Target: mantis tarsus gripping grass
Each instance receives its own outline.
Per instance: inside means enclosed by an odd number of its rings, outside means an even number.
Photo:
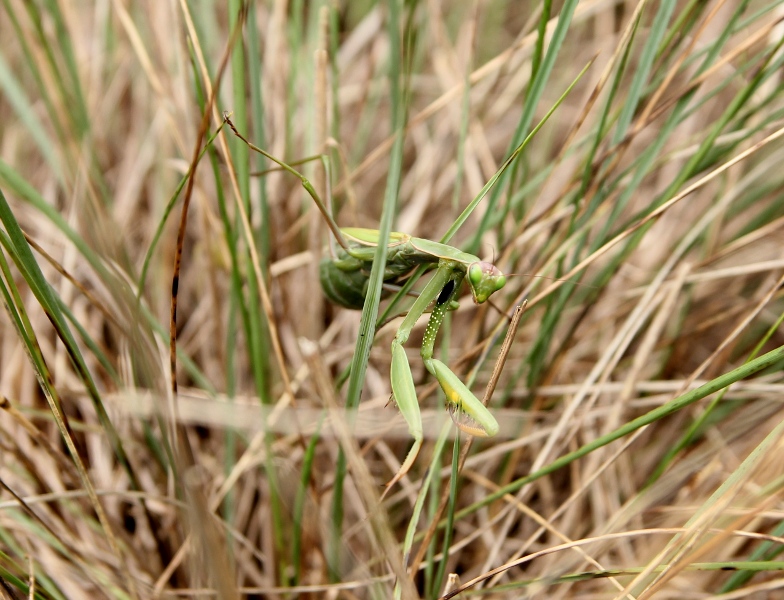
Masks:
[[[387,241],[387,263],[384,278],[385,284],[395,286],[402,284],[419,265],[436,265],[435,273],[415,301],[397,331],[391,347],[391,381],[392,393],[414,439],[413,445],[398,472],[387,485],[387,489],[401,479],[411,467],[423,442],[423,429],[416,391],[408,359],[403,347],[420,317],[433,305],[421,348],[421,356],[428,371],[436,378],[445,394],[448,409],[457,427],[473,436],[495,436],[499,428],[497,421],[485,406],[444,363],[433,357],[435,339],[447,311],[451,309],[464,279],[468,279],[474,303],[482,303],[505,285],[506,278],[494,265],[453,247],[393,231]],[[361,309],[365,299],[369,274],[376,248],[381,241],[377,230],[357,228],[338,228],[315,189],[301,173],[251,143],[239,133],[226,115],[225,120],[235,134],[251,148],[299,178],[320,209],[341,246],[335,257],[323,259],[320,266],[320,279],[325,295],[335,303],[348,308]]]

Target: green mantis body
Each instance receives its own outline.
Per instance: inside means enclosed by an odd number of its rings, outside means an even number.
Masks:
[[[436,271],[411,308],[398,329],[392,344],[391,380],[392,392],[414,440],[414,444],[399,471],[387,486],[393,485],[410,469],[422,444],[423,434],[421,416],[410,366],[403,347],[416,323],[430,304],[434,302],[422,344],[421,356],[428,371],[436,378],[445,394],[448,409],[459,428],[473,435],[492,436],[498,432],[498,423],[486,407],[446,365],[433,357],[436,335],[464,279],[468,280],[474,302],[482,303],[504,286],[506,278],[493,264],[449,246],[394,231],[387,241],[387,262],[384,280],[387,284],[399,285],[420,264],[437,264]],[[320,266],[321,284],[326,296],[335,303],[350,308],[362,308],[366,291],[368,275],[379,238],[377,230],[354,228],[340,229],[346,244],[334,259],[324,259]]]
[[[405,475],[415,460],[423,440],[422,420],[410,366],[403,347],[419,319],[433,303],[420,354],[427,369],[437,380],[446,396],[447,407],[459,429],[473,435],[486,437],[495,435],[499,428],[497,421],[485,406],[443,362],[433,358],[435,339],[447,311],[452,307],[464,279],[468,280],[474,302],[480,304],[505,285],[506,278],[494,265],[450,246],[401,233],[393,232],[386,241],[387,258],[384,279],[385,285],[400,286],[419,265],[436,265],[435,273],[415,301],[397,331],[391,347],[391,384],[393,395],[414,439],[414,443],[399,471],[387,485],[387,489]],[[315,202],[341,246],[332,259],[324,259],[320,265],[320,279],[325,295],[335,303],[348,308],[361,309],[364,304],[368,281],[377,246],[382,243],[377,230],[357,228],[338,228],[320,197],[309,181],[292,167],[252,144],[238,132],[226,115],[225,120],[237,136],[250,147],[298,178]],[[498,174],[511,162],[511,156]]]

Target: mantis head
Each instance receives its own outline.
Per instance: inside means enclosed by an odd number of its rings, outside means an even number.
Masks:
[[[496,266],[489,262],[485,261],[479,261],[471,264],[468,269],[467,276],[468,281],[471,287],[474,303],[479,304],[485,302],[491,295],[502,288],[506,282],[506,278]]]

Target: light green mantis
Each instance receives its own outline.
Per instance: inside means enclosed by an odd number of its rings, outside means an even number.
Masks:
[[[474,436],[494,436],[499,428],[497,421],[485,406],[447,365],[433,357],[436,336],[447,312],[456,306],[455,300],[464,279],[468,281],[474,302],[480,304],[505,285],[506,278],[494,265],[450,246],[392,231],[386,241],[387,259],[384,281],[387,286],[401,286],[419,265],[435,265],[435,273],[417,298],[400,325],[391,346],[391,385],[393,395],[414,441],[412,447],[399,470],[387,485],[387,490],[403,477],[413,465],[423,442],[423,429],[421,415],[410,365],[403,347],[420,317],[432,306],[420,353],[426,368],[437,380],[445,394],[447,407],[456,425],[462,430]],[[377,230],[357,228],[338,228],[315,189],[301,173],[251,143],[240,134],[226,116],[226,122],[238,137],[250,147],[299,178],[320,209],[340,246],[335,257],[323,259],[320,265],[320,278],[324,293],[332,302],[348,308],[359,309],[363,307],[370,272],[376,248],[381,241]]]
[[[423,442],[422,420],[409,361],[403,347],[416,323],[434,301],[424,336],[420,353],[426,368],[437,380],[445,394],[447,407],[456,425],[462,430],[472,435],[486,437],[495,435],[499,428],[497,421],[485,406],[447,365],[433,357],[436,336],[446,314],[453,306],[463,280],[467,278],[474,302],[480,304],[505,285],[506,278],[494,265],[450,246],[392,231],[387,242],[387,267],[384,279],[387,284],[397,285],[420,264],[437,264],[435,273],[415,301],[397,331],[391,347],[392,356],[390,377],[393,396],[407,424],[414,443],[399,471],[388,484],[389,488],[409,471]],[[346,243],[335,260],[323,259],[320,271],[322,288],[329,300],[349,308],[361,308],[367,285],[367,278],[379,238],[377,230],[344,227],[340,231]]]

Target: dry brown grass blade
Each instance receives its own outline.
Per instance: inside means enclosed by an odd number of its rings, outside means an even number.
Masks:
[[[214,85],[210,91],[206,107],[203,112],[192,154],[189,170],[190,174],[184,193],[173,262],[170,311],[170,324],[169,328],[170,348],[169,356],[171,389],[173,401],[173,423],[177,424],[177,398],[178,394],[177,373],[177,307],[183,251],[189,209],[195,183],[197,169],[204,139],[208,130],[217,92],[220,88],[220,83],[227,66],[233,48],[239,38],[245,19],[245,12],[247,8],[243,7],[240,11],[235,28],[230,37],[220,61]],[[175,425],[171,438],[179,452],[183,463],[181,467],[186,469],[196,463],[192,447],[185,429]]]
[[[365,462],[362,458],[360,450],[345,420],[336,417],[334,423],[353,475],[353,480],[359,491],[367,512],[366,518],[375,535],[368,536],[371,543],[379,543],[378,555],[388,562],[402,589],[404,599],[414,599],[419,597],[412,580],[408,576],[397,549],[397,543],[392,533],[392,529],[381,504],[381,498]],[[303,352],[319,390],[328,407],[334,410],[336,415],[339,405],[330,378],[319,356],[319,349],[317,345],[303,338],[300,342]]]

